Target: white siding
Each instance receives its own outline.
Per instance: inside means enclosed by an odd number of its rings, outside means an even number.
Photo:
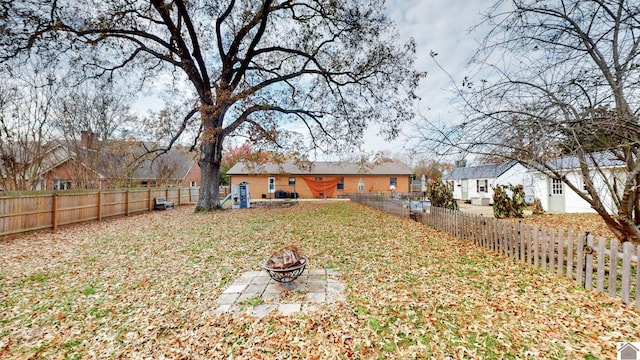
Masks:
[[[565,212],[570,213],[591,213],[595,212],[586,200],[582,199],[577,193],[565,185],[564,188]],[[545,175],[539,172],[533,172],[533,188],[534,196],[540,198],[543,207],[547,212],[549,208],[548,198],[549,200],[549,191],[548,186],[549,178]],[[593,182],[605,207],[609,213],[613,213],[617,210],[614,205],[612,196],[604,181],[603,177],[594,173],[594,177]],[[568,181],[575,185],[581,191],[584,185],[582,177],[578,172],[566,172],[565,175]],[[606,177],[612,179],[614,175],[611,169],[602,169]],[[617,183],[620,184],[624,179],[620,178]]]

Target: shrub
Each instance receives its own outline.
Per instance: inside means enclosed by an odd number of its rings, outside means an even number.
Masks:
[[[533,205],[533,214],[536,215],[542,215],[544,212],[544,208],[543,210],[542,204],[540,199],[536,197],[534,200]]]
[[[524,209],[526,206],[525,195],[524,190],[522,185],[499,185],[494,188],[493,201],[494,201],[493,208],[495,218],[505,218],[509,217],[522,218],[524,215]],[[509,196],[509,192],[511,193],[511,197]]]
[[[431,205],[437,207],[445,208],[453,210],[458,210],[458,205],[453,196],[453,192],[440,180],[431,186],[429,194]]]

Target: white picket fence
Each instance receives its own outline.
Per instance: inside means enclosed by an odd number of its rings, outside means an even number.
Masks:
[[[575,234],[569,231],[550,229],[522,224],[520,221],[489,218],[441,208],[432,207],[424,211],[411,211],[408,207],[399,205],[397,201],[386,202],[381,198],[369,199],[362,197],[352,197],[352,200],[388,211],[400,216],[410,216],[423,223],[462,238],[468,239],[478,245],[494,250],[514,259],[574,280],[576,284],[583,286],[585,289],[607,294],[611,297],[620,299],[627,304],[631,304],[640,309],[640,276],[638,272],[638,257],[640,247],[629,242],[621,243],[616,239],[595,238],[589,233]]]

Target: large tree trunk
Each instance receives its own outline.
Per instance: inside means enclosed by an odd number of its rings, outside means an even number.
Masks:
[[[219,176],[222,159],[223,137],[219,131],[215,131],[215,126],[211,125],[205,125],[203,133],[204,134],[201,145],[201,153],[199,163],[201,170],[201,185],[198,204],[195,211],[209,211],[221,209],[220,201],[219,182]]]

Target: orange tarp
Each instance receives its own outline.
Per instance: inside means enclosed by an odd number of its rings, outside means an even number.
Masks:
[[[302,177],[310,189],[313,194],[315,198],[330,198],[332,197],[337,185],[344,177],[338,177],[334,179],[330,180],[316,180],[312,178]]]

